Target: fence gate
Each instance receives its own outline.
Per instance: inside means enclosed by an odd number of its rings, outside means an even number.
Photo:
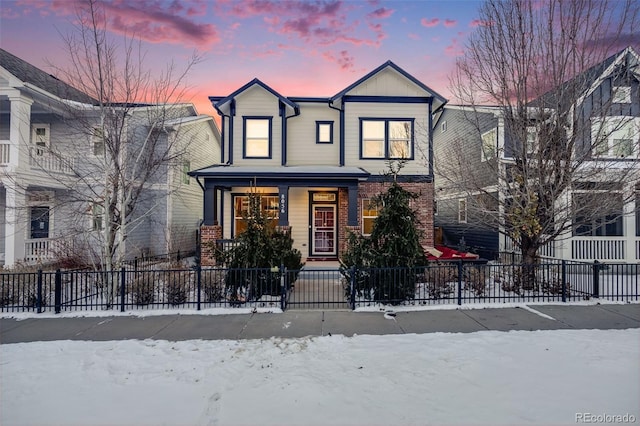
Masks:
[[[348,291],[344,288],[342,277],[337,269],[330,270],[324,269],[311,269],[304,268],[299,273],[297,279],[288,293],[286,299],[286,309],[350,309]]]

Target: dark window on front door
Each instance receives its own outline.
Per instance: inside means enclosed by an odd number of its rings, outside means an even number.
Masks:
[[[31,227],[30,238],[33,239],[49,238],[49,207],[43,206],[36,206],[31,208]]]

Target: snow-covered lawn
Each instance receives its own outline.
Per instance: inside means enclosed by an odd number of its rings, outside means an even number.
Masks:
[[[640,419],[640,329],[625,330],[582,330],[487,332],[464,334],[441,333],[417,335],[341,336],[233,341],[123,341],[93,342],[59,341],[0,345],[0,425],[162,425],[283,425],[524,424],[575,424],[578,412],[594,415],[627,415]]]

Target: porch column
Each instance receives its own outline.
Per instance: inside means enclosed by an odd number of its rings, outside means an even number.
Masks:
[[[626,185],[623,189],[623,199],[630,201],[623,205],[623,226],[625,262],[630,262],[634,263],[638,261],[636,258],[636,216],[635,209],[639,206],[636,206],[637,199],[635,195],[635,182]]]
[[[217,186],[208,186],[205,180],[204,200],[203,225],[208,226],[218,225],[217,210]]]
[[[25,258],[25,241],[28,224],[28,210],[26,204],[26,197],[23,190],[16,184],[5,186],[6,199],[5,214],[5,266],[13,266],[16,262],[21,261]]]
[[[31,106],[34,101],[18,94],[9,96],[11,106],[10,111],[10,164],[17,169],[25,168],[27,166],[28,152],[30,146],[31,130]]]
[[[347,222],[347,226],[352,227],[358,227],[358,187],[357,183],[355,184],[350,184],[348,187],[348,207]]]
[[[279,196],[279,215],[278,226],[282,228],[283,227],[289,227],[288,210],[288,196],[289,186],[281,185],[278,186]]]

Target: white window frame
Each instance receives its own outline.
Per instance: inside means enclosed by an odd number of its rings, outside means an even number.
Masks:
[[[612,103],[631,103],[631,86],[612,86]]]
[[[46,123],[32,123],[31,128],[31,142],[35,149],[36,155],[41,155],[50,148],[50,124]],[[38,130],[44,130],[44,135],[38,135]]]
[[[468,217],[467,204],[467,200],[468,199],[464,198],[458,200],[458,223],[467,223]]]
[[[92,218],[91,216],[92,224],[92,231],[103,231],[105,228],[105,213],[104,208],[101,204],[97,203],[92,203],[91,210]]]
[[[361,215],[362,219],[361,224],[361,229],[362,235],[367,236],[372,235],[369,233],[365,233],[365,219],[372,219],[375,221],[379,215],[380,208],[377,205],[375,210],[376,214],[374,215],[365,215],[365,210],[372,211],[370,207],[373,203],[371,198],[365,198],[361,200]]]
[[[447,121],[445,119],[441,124],[441,133],[442,133],[446,132],[448,127],[447,125]]]
[[[486,161],[497,158],[498,142],[498,131],[497,127],[495,127],[486,132],[482,133],[481,138],[482,145],[481,146],[481,161],[485,162]],[[492,153],[491,156],[488,155],[487,148],[490,144]]]
[[[640,118],[636,117],[620,116],[609,116],[611,117],[597,118],[592,119],[592,130],[591,134],[592,140],[592,154],[593,158],[605,158],[609,159],[632,158],[639,158]],[[615,141],[631,139],[631,151],[629,155],[620,155],[618,150],[620,149],[620,142]],[[603,147],[602,151],[595,145],[593,141],[600,137]],[[606,151],[604,146],[606,141]]]
[[[92,131],[91,139],[92,151],[91,149],[92,155],[97,157],[106,155],[106,147],[105,136],[103,135],[104,129],[101,127],[94,127]],[[98,152],[99,149],[102,152]]]

